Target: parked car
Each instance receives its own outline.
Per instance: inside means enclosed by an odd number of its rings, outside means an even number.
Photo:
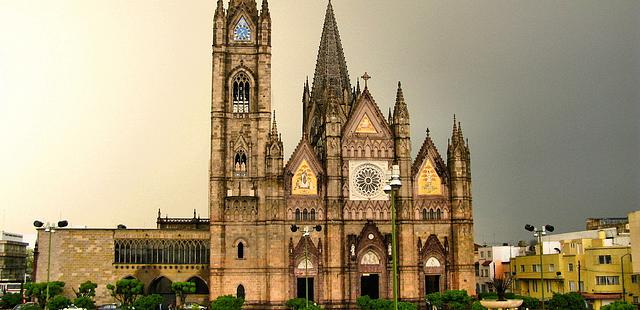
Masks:
[[[183,309],[188,310],[192,310],[196,309],[201,310],[205,310],[208,308],[206,307],[196,303],[188,302],[190,303],[185,303],[182,307]]]
[[[96,310],[120,310],[121,308],[119,304],[113,303],[109,303],[111,304],[106,304],[100,305],[96,307]]]
[[[28,303],[20,304],[16,305],[13,309],[14,310],[20,310],[24,307],[30,305],[38,305],[34,302],[26,302]]]

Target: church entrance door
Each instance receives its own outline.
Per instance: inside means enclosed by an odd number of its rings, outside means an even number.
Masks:
[[[440,275],[426,275],[425,278],[425,294],[435,293],[436,292],[440,292]]]
[[[297,278],[297,298],[301,298],[305,299],[306,293],[305,279],[308,279],[308,297],[310,301],[314,301],[314,280],[313,276],[308,278]]]
[[[372,299],[379,299],[379,274],[363,274],[361,277],[361,296],[368,296]]]

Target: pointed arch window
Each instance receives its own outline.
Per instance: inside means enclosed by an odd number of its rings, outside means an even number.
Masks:
[[[422,220],[427,220],[428,218],[427,210],[424,207],[422,210]]]
[[[435,215],[435,211],[432,209],[430,209],[430,214],[429,218],[432,220],[436,218]]]
[[[313,207],[311,210],[310,216],[310,220],[314,221],[316,218],[316,211]]]
[[[240,242],[237,246],[237,258],[240,259],[244,259],[244,246],[243,242]]]
[[[442,218],[442,211],[439,209],[437,209],[436,214],[436,219],[439,220]]]
[[[250,93],[251,88],[248,76],[243,72],[239,72],[235,77],[233,81],[233,93],[233,113],[249,113],[249,109]]]
[[[246,174],[247,170],[247,156],[244,150],[243,151],[242,149],[237,151],[234,157],[234,171],[238,174]]]
[[[305,221],[309,220],[309,216],[308,211],[306,208],[303,211],[303,220]]]
[[[296,221],[300,221],[301,219],[301,214],[300,209],[296,209],[295,212],[295,219]]]
[[[245,299],[245,289],[243,285],[241,284],[239,285],[238,286],[236,292],[236,297],[238,298]]]

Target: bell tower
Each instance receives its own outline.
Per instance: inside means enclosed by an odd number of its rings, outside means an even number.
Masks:
[[[238,266],[234,249],[240,246],[244,248],[243,264],[258,266],[262,262],[254,261],[249,248],[258,249],[261,240],[252,238],[261,234],[257,225],[244,230],[238,228],[248,221],[265,221],[265,200],[258,197],[273,197],[274,182],[270,182],[267,177],[282,169],[282,144],[271,119],[271,20],[267,0],[263,0],[260,10],[255,0],[230,0],[226,10],[222,0],[218,0],[213,20],[211,126],[210,195],[211,246],[210,281],[211,297],[239,292],[246,293],[248,300],[260,296],[241,279],[235,279],[226,272]]]

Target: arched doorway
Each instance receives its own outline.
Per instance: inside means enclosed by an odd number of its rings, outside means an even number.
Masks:
[[[369,248],[362,256],[360,260],[360,268],[361,272],[360,277],[360,296],[368,296],[372,299],[380,299],[380,280],[383,269],[381,265],[381,261],[380,256],[370,249]]]
[[[192,282],[196,284],[196,290],[194,294],[209,294],[209,288],[206,282],[200,278],[195,276],[189,279],[188,282]]]
[[[171,289],[172,281],[162,275],[161,277],[157,278],[150,283],[149,288],[149,294],[157,294],[162,296],[164,300],[163,307],[167,307],[172,304],[175,308],[176,301],[176,297],[175,293]]]

